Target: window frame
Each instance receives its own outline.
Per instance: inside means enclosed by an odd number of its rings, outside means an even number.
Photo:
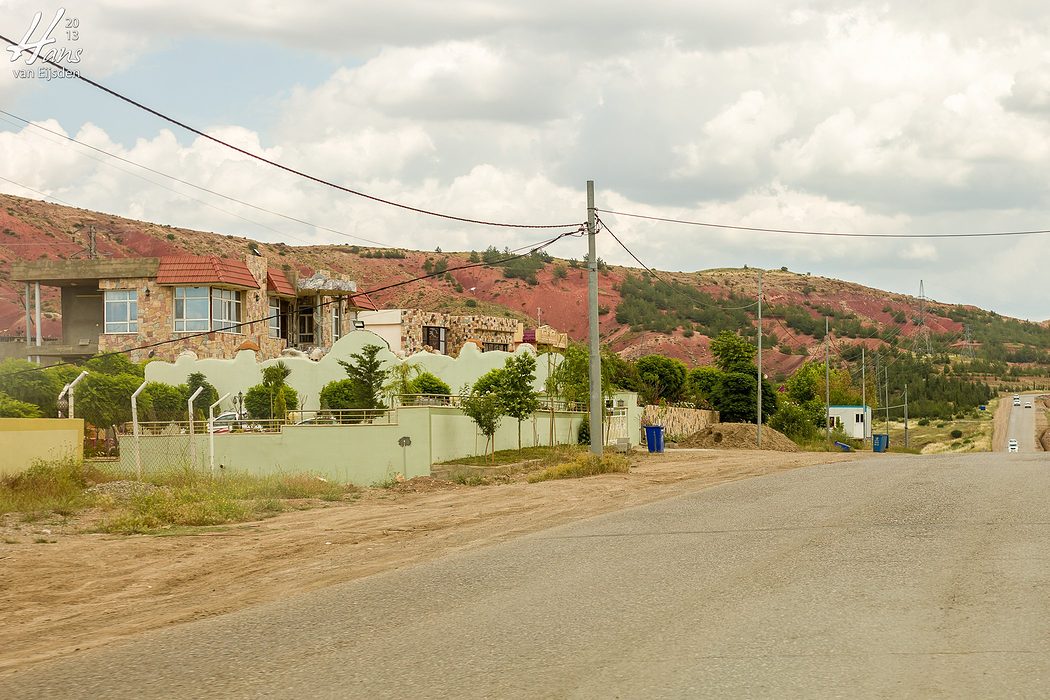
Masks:
[[[204,286],[176,286],[173,290],[173,332],[178,333],[189,333],[206,332],[211,330],[211,300],[210,287]],[[206,316],[194,316],[190,317],[185,314],[188,301],[205,302]],[[205,294],[187,294],[190,290],[197,292],[203,290]],[[181,303],[182,313],[181,318],[179,311]],[[203,327],[199,326],[203,321]]]
[[[243,317],[243,292],[240,290],[212,287],[210,293],[211,326],[213,331],[235,334],[243,334],[241,324]]]
[[[113,289],[111,290],[103,290],[103,309],[104,313],[103,324],[103,333],[109,335],[138,333],[138,320],[137,289]],[[125,307],[126,320],[122,321],[110,321],[110,305]],[[113,330],[110,326],[123,326],[123,330]],[[110,297],[114,296],[123,295],[123,299]]]
[[[431,347],[443,355],[447,355],[447,340],[448,328],[441,326],[434,326],[424,325],[422,328],[422,345]],[[437,331],[438,346],[428,342],[431,338],[431,333]]]

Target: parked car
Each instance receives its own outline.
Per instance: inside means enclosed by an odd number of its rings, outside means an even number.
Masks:
[[[1019,451],[1019,447],[1017,439],[1011,438],[1008,442],[1008,452],[1015,453]]]
[[[295,425],[335,425],[339,423],[334,418],[325,416],[317,416],[295,422]]]

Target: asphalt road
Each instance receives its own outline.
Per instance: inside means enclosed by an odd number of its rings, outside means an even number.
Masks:
[[[1042,454],[945,456],[890,455],[755,478],[549,530],[496,546],[142,636],[135,641],[54,661],[0,681],[0,697],[41,698],[271,697],[276,698],[421,698],[900,697],[1045,697],[1050,687],[1050,456]]]
[[[1001,403],[1001,407],[1010,410],[1007,439],[1014,438],[1018,440],[1018,449],[1020,453],[1029,453],[1039,451],[1037,446],[1036,437],[1035,418],[1036,412],[1043,409],[1037,407],[1036,398],[1042,393],[1020,394],[1021,406],[1014,406],[1010,396],[1004,397]],[[1032,404],[1032,408],[1025,408],[1026,403]],[[1002,450],[1007,450],[1005,442]]]

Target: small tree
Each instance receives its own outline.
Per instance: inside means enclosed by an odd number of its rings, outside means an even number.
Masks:
[[[128,422],[132,419],[130,397],[142,382],[140,377],[128,374],[110,375],[99,373],[91,373],[77,386],[76,403],[77,413],[89,423],[101,429]],[[149,399],[140,395],[138,405],[145,414],[150,410]]]
[[[486,454],[494,454],[494,436],[504,414],[504,407],[497,393],[493,391],[485,391],[485,385],[479,388],[477,383],[468,391],[465,386],[461,395],[460,404],[462,411],[474,421],[480,431],[486,438]],[[497,372],[501,370],[493,370]]]
[[[217,401],[219,397],[218,392],[214,386],[209,382],[203,373],[195,372],[188,376],[186,385],[188,390],[187,400],[197,389],[204,386],[204,389],[193,402],[193,408],[195,415],[195,419],[201,420],[206,417],[209,407]]]
[[[33,418],[40,417],[40,409],[34,404],[18,400],[1,391],[0,393],[0,417],[9,418]]]
[[[258,419],[271,419],[286,420],[288,411],[288,406],[298,406],[298,396],[296,391],[285,383],[291,371],[284,362],[280,361],[263,369],[263,382],[248,389],[244,397],[244,405],[251,417]]]
[[[383,393],[390,397],[390,402],[393,406],[393,399],[398,396],[402,396],[416,393],[413,381],[422,371],[418,365],[402,362],[394,365],[388,372],[389,381],[382,387]]]
[[[50,416],[55,415],[57,397],[66,382],[62,381],[54,370],[41,370],[37,365],[24,360],[9,358],[0,363],[0,392],[17,401],[32,404],[39,408],[39,414]]]
[[[521,353],[507,358],[500,379],[499,396],[503,404],[505,413],[518,421],[518,450],[521,451],[521,423],[536,412],[539,406],[538,393],[534,388],[536,364],[535,358],[530,353]]]
[[[451,394],[451,387],[435,375],[429,372],[421,372],[416,378],[412,380],[411,385],[414,393],[426,395],[440,395],[447,396]]]
[[[185,414],[188,397],[186,385],[174,386],[158,382],[149,382],[139,397],[146,396],[149,408],[148,415],[151,421],[175,421],[182,420]]]
[[[382,350],[381,346],[370,344],[364,347],[360,353],[350,353],[353,362],[339,361],[353,384],[354,403],[353,408],[370,409],[382,409],[386,407],[381,399],[384,384],[390,372],[381,368],[383,362],[378,357],[378,353]]]

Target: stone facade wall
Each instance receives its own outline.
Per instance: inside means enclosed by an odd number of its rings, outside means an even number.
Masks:
[[[642,419],[642,425],[661,425],[665,428],[664,433],[666,438],[684,438],[719,422],[719,416],[717,411],[648,405],[643,408]]]
[[[150,352],[158,359],[172,360],[185,350],[191,350],[201,358],[232,358],[243,343],[248,340],[259,346],[258,356],[262,359],[277,358],[285,347],[284,339],[269,338],[267,321],[258,321],[232,331],[212,332],[205,335],[174,332],[174,287],[157,285],[153,278],[119,278],[99,280],[100,290],[133,289],[138,290],[138,332],[127,334],[101,334],[99,338],[99,352],[111,352],[166,341],[175,341],[152,348],[132,351],[129,356],[135,361],[146,360]],[[268,299],[265,291],[266,269],[265,258],[248,257],[248,267],[260,284],[260,289],[242,291],[241,321],[266,318],[269,314]]]
[[[423,344],[423,328],[427,326],[446,327],[446,354],[455,357],[466,342],[473,341],[506,345],[508,350],[513,351],[521,340],[522,323],[514,319],[480,315],[462,316],[411,309],[405,309],[402,315],[401,330],[401,343],[403,352],[409,355],[422,350],[438,350]]]

